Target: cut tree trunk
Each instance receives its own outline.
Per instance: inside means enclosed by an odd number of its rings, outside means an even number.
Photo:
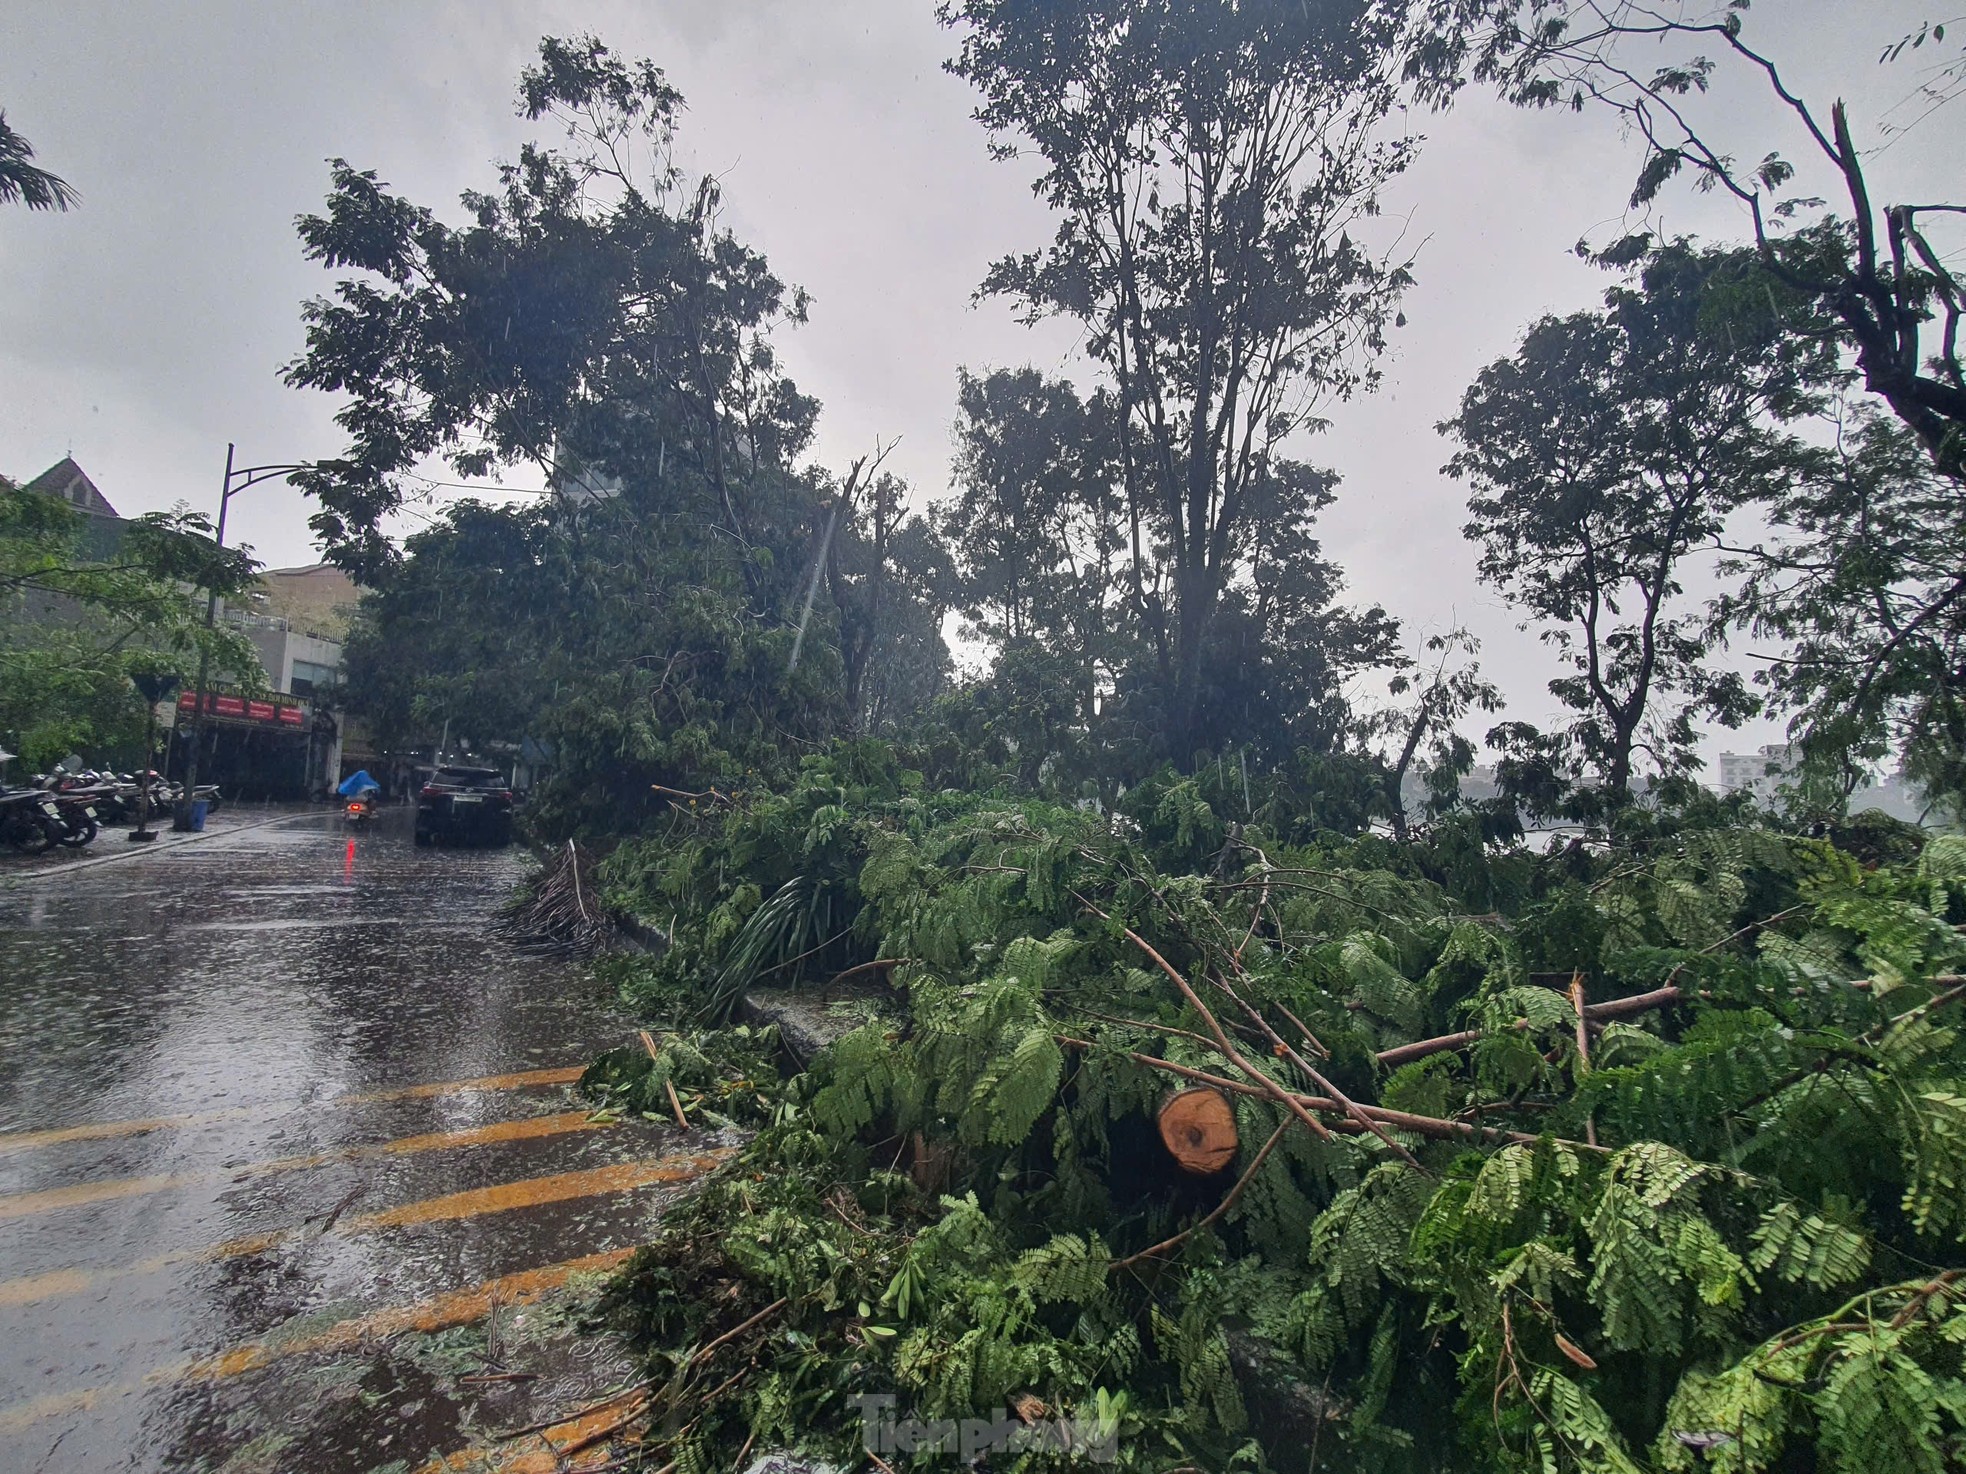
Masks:
[[[1225,1095],[1211,1087],[1201,1086],[1174,1092],[1163,1101],[1157,1113],[1158,1128],[1164,1145],[1184,1171],[1197,1175],[1211,1175],[1226,1169],[1235,1159],[1238,1143],[1234,1111]]]

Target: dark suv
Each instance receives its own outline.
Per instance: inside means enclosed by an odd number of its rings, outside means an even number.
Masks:
[[[494,769],[462,766],[439,766],[419,790],[414,836],[418,846],[469,839],[503,846],[512,840],[514,795],[501,773]]]

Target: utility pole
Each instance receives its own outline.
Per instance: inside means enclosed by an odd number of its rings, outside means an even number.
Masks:
[[[203,743],[209,669],[209,641],[201,649],[195,684],[190,743],[187,752],[183,791],[187,802],[191,800],[196,788]],[[225,527],[234,474],[235,443],[228,443],[225,470],[215,534],[215,547],[221,551],[224,546]],[[206,621],[208,633],[215,628],[219,597],[215,588],[209,588]]]
[[[215,531],[215,549],[223,551],[229,501],[233,495],[263,481],[276,478],[290,479],[295,473],[311,469],[311,463],[272,464],[235,469],[235,443],[228,443],[225,470]],[[188,824],[202,754],[206,708],[208,701],[209,645],[201,649],[194,693],[191,734],[183,784],[185,808],[179,821]],[[215,628],[219,598],[216,587],[208,588],[206,625],[208,632]]]

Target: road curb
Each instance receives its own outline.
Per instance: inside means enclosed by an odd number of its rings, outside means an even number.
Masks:
[[[152,856],[194,843],[248,832],[272,825],[301,819],[333,817],[331,809],[278,815],[252,823],[165,839],[161,831],[159,841],[149,845],[133,846],[122,852],[102,855],[57,866],[11,874],[0,874],[0,884],[20,884],[108,865],[133,861]]]

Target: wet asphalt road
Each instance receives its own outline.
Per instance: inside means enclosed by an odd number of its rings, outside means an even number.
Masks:
[[[402,813],[352,840],[331,815],[251,829],[84,871],[0,883],[0,1470],[403,1471],[491,1467],[476,1456],[435,1463],[527,1413],[514,1388],[562,1387],[572,1397],[613,1385],[624,1372],[583,1337],[564,1336],[560,1361],[531,1379],[485,1380],[511,1367],[495,1313],[584,1283],[643,1239],[655,1213],[718,1160],[726,1143],[668,1126],[591,1123],[569,1083],[597,1050],[632,1039],[632,1028],[579,965],[516,953],[486,929],[524,864],[521,852],[413,848]]]

